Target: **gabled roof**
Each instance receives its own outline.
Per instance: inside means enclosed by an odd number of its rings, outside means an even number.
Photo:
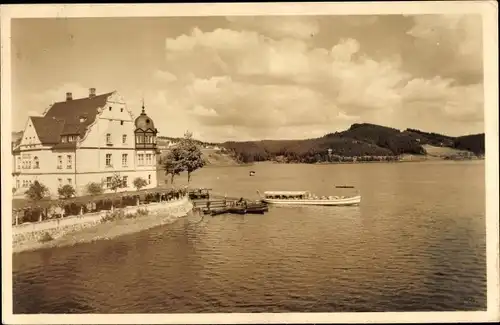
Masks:
[[[31,119],[34,127],[39,138],[42,144],[54,144],[60,142],[60,134],[64,126],[64,121],[54,118],[56,117],[50,118],[44,117],[32,116]]]
[[[75,135],[84,136],[88,128],[95,120],[98,113],[98,109],[104,107],[108,99],[114,92],[110,92],[102,95],[58,102],[53,104],[43,117],[31,117],[35,129],[42,144],[59,144],[61,135]],[[79,122],[81,118],[84,118],[83,122]]]

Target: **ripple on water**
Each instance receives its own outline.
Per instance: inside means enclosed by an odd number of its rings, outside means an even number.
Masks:
[[[225,170],[229,176],[212,183],[214,170],[203,170],[193,178],[219,191],[246,196],[254,195],[256,188],[306,188],[316,192],[328,192],[335,183],[354,184],[360,188],[364,198],[361,206],[356,208],[330,208],[318,207],[272,208],[265,216],[229,216],[206,217],[201,221],[189,217],[172,224],[112,240],[17,254],[14,258],[14,312],[19,313],[128,313],[203,312],[305,312],[421,311],[484,310],[486,303],[486,279],[484,193],[479,184],[485,167],[478,165],[463,167],[424,164],[386,165],[380,164],[341,166],[253,166],[262,177],[249,179],[243,167]],[[313,179],[323,180],[314,184]]]

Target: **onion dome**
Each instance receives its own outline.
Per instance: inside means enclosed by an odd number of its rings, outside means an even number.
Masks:
[[[144,103],[143,105],[141,114],[136,118],[135,123],[135,128],[138,129],[145,130],[143,131],[150,129],[154,131],[156,130],[153,121],[145,112]]]

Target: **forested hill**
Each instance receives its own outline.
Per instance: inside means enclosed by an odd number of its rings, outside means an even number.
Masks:
[[[429,133],[413,129],[402,130],[366,123],[354,124],[346,131],[331,133],[319,138],[300,140],[269,140],[236,142],[232,141],[220,144],[232,152],[236,159],[244,163],[269,160],[285,162],[301,162],[308,163],[332,161],[341,161],[347,157],[358,157],[358,159],[376,160],[391,160],[400,155],[406,154],[425,155],[427,151],[421,146],[426,145],[445,147],[469,151],[477,155],[484,155],[484,134],[480,134],[457,137],[452,137],[434,133]]]

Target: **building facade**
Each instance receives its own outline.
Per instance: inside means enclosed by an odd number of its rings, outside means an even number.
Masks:
[[[13,195],[23,195],[31,183],[37,180],[49,188],[51,196],[57,196],[58,187],[69,184],[74,187],[78,195],[84,195],[88,184],[92,182],[102,183],[105,191],[110,191],[111,180],[114,175],[119,175],[123,182],[123,186],[119,191],[133,190],[133,180],[139,176],[148,182],[147,188],[157,187],[156,164],[156,136],[158,132],[151,118],[147,116],[143,105],[141,114],[136,118],[128,108],[123,98],[116,92],[97,95],[92,87],[87,98],[73,99],[71,93],[67,93],[65,101],[54,103],[41,117],[33,116],[29,117],[24,128],[21,140],[13,149],[14,168],[13,175],[16,191]]]

